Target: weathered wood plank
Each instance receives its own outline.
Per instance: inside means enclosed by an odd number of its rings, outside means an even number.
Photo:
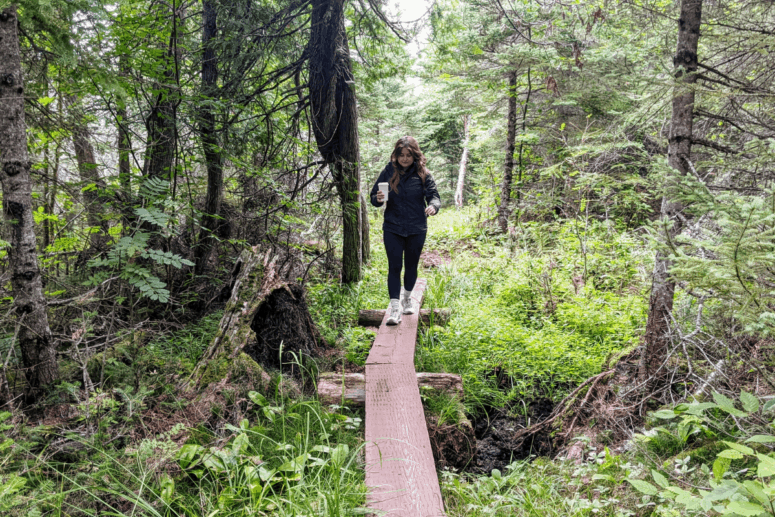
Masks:
[[[387,315],[383,321],[366,361],[366,365],[375,364],[403,364],[414,365],[415,346],[418,326],[418,313],[411,315],[403,315],[400,325],[389,326],[385,325]],[[413,290],[412,297],[421,307],[426,285],[425,279],[418,279]]]
[[[332,372],[328,372],[320,375],[317,386],[318,398],[322,404],[340,404],[344,401],[355,407],[361,407],[365,405],[366,398],[365,394],[366,382],[364,374],[356,373],[343,374]],[[462,377],[456,374],[438,373],[416,373],[416,378],[418,389],[429,388],[447,393],[462,399],[463,394]]]
[[[366,483],[369,488],[367,506],[385,516],[402,517],[444,516],[440,489],[428,433],[413,366],[405,365],[376,364],[366,366],[367,385],[366,390]]]
[[[439,517],[444,515],[442,499],[418,387],[417,375],[414,369],[414,353],[419,314],[403,315],[400,325],[389,327],[382,323],[366,365],[366,423],[365,436],[366,484],[369,488],[366,505],[380,515],[398,517]],[[426,285],[424,279],[418,279],[412,296],[420,305]]]
[[[449,309],[420,309],[420,323],[425,326],[430,326],[432,319],[432,324],[442,326],[447,324],[451,314]],[[371,310],[359,310],[358,326],[375,327],[380,326],[384,318],[386,311],[385,309],[375,309]]]

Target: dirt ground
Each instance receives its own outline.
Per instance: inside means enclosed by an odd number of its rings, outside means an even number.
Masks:
[[[476,454],[473,462],[467,470],[476,473],[488,474],[494,469],[503,470],[506,466],[515,461],[529,458],[533,455],[540,456],[550,456],[554,454],[552,440],[549,433],[540,433],[527,439],[523,438],[515,438],[517,431],[526,427],[528,420],[522,415],[515,417],[505,412],[491,412],[489,416],[484,416],[474,421],[474,428],[476,439]],[[531,423],[540,421],[548,417],[552,413],[553,407],[552,402],[544,398],[535,401],[528,406],[528,418]]]

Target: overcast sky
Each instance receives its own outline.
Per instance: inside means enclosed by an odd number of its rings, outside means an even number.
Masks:
[[[400,11],[400,21],[405,22],[412,22],[417,20],[424,16],[432,4],[432,0],[388,0],[388,6],[389,10],[393,16]],[[427,40],[428,30],[426,26],[421,32],[416,40],[411,42],[409,49],[412,54],[416,56]],[[423,21],[427,24],[427,18]]]

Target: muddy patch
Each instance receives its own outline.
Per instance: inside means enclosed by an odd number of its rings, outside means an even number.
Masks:
[[[421,253],[421,262],[424,268],[430,268],[439,267],[443,265],[447,265],[451,263],[451,258],[449,252],[445,250],[431,250]]]
[[[446,423],[438,424],[438,417],[434,415],[428,415],[426,420],[434,461],[437,469],[452,468],[459,470],[466,470],[473,465],[476,452],[476,440],[474,430],[470,422],[466,420],[460,423]]]
[[[474,423],[474,430],[476,438],[476,453],[474,459],[468,470],[475,473],[489,474],[494,468],[503,472],[506,466],[515,461],[527,459],[533,456],[552,456],[554,452],[550,430],[527,437],[515,437],[518,431],[525,428],[528,423],[535,424],[547,418],[552,413],[553,405],[548,399],[539,399],[529,404],[527,412],[527,419],[524,415],[516,416],[504,411],[492,411],[487,415],[478,418]]]

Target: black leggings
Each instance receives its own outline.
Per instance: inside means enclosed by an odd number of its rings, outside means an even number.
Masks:
[[[404,237],[384,230],[384,243],[387,254],[389,269],[387,281],[390,299],[399,299],[401,286],[400,277],[405,256],[404,288],[409,292],[413,289],[418,275],[417,271],[420,257],[427,233],[415,234]]]

